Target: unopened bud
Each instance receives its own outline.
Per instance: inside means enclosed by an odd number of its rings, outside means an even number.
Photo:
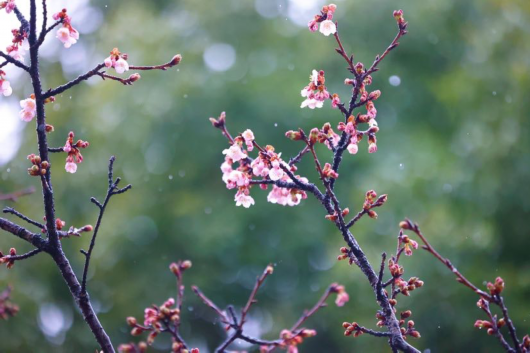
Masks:
[[[137,321],[135,317],[127,317],[126,321],[129,326],[134,327],[137,323]]]
[[[178,54],[174,56],[171,61],[171,65],[177,65],[181,62],[182,58],[182,55],[180,54]]]
[[[49,133],[54,131],[54,129],[53,125],[47,124],[46,123],[45,128],[46,133]]]
[[[133,73],[135,74],[131,74],[128,79],[129,82],[133,83],[137,81],[141,78],[141,75],[137,73]]]
[[[408,221],[402,221],[399,223],[399,227],[402,229],[409,230],[411,229],[410,224]]]
[[[182,270],[186,270],[192,267],[192,262],[188,260],[186,260],[182,262],[180,267]]]
[[[269,275],[273,274],[274,268],[270,265],[269,264],[266,268],[265,272]]]

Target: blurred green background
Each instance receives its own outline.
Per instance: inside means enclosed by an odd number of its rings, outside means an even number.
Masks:
[[[322,206],[311,197],[295,209],[266,203],[266,192],[253,188],[256,205],[249,209],[235,207],[233,190],[226,190],[219,169],[227,143],[207,120],[225,110],[232,133],[252,128],[260,144],[273,144],[287,159],[302,147],[282,137],[286,130],[301,127],[307,130],[328,121],[335,125],[342,116],[328,107],[313,111],[300,109],[300,93],[312,69],[325,69],[329,90],[347,98],[345,62],[334,51],[334,39],[306,30],[305,24],[323,4],[318,1],[257,0],[107,1],[71,1],[73,25],[81,31],[80,43],[65,51],[51,34],[42,62],[45,87],[57,86],[100,63],[114,46],[129,54],[129,63],[140,65],[165,62],[179,52],[185,59],[172,71],[142,73],[142,79],[130,87],[94,79],[63,94],[47,109],[48,121],[57,129],[50,137],[51,146],[62,146],[69,130],[90,143],[76,175],[65,174],[63,155],[52,155],[57,215],[71,225],[94,224],[97,212],[89,197],[104,198],[108,157],[116,154],[115,174],[134,186],[131,192],[113,199],[104,220],[90,271],[89,290],[101,320],[115,344],[132,341],[125,323],[126,316],[142,317],[144,308],[175,295],[175,281],[167,265],[179,259],[192,259],[194,267],[187,272],[182,335],[202,352],[211,352],[226,335],[211,312],[188,289],[195,283],[219,305],[244,305],[256,277],[268,263],[276,264],[275,273],[261,290],[248,327],[252,333],[274,339],[281,329],[291,326],[306,307],[312,306],[331,282],[344,284],[352,299],[343,309],[331,304],[306,323],[319,333],[300,347],[302,352],[332,352],[388,351],[386,340],[365,336],[355,339],[343,336],[342,321],[355,321],[374,329],[376,305],[370,287],[359,270],[335,259],[342,242],[340,234],[324,217]],[[399,48],[384,61],[370,88],[380,89],[378,153],[368,156],[365,140],[358,155],[345,157],[337,187],[343,205],[359,211],[366,189],[389,194],[389,202],[379,210],[379,220],[362,219],[353,231],[372,263],[378,263],[381,251],[394,252],[399,221],[408,216],[419,223],[432,244],[476,284],[482,285],[500,275],[506,280],[505,299],[521,336],[530,330],[530,269],[529,252],[530,172],[529,143],[530,83],[530,4],[527,0],[365,1],[337,1],[337,15],[345,48],[366,65],[391,42],[397,29],[391,11],[402,7],[410,30]],[[50,258],[41,255],[0,271],[0,286],[14,285],[13,300],[22,307],[19,316],[0,323],[0,352],[94,352],[96,345]],[[474,320],[486,318],[476,306],[476,295],[454,281],[454,276],[425,252],[419,251],[403,261],[407,276],[418,275],[426,285],[398,302],[400,310],[410,309],[422,338],[412,343],[420,349],[435,352],[501,352],[499,342],[473,327]],[[27,176],[25,155],[37,151],[32,123],[23,128],[22,143],[13,158],[0,167],[0,191],[6,193],[33,185],[38,188],[38,180]],[[36,220],[43,216],[39,192],[13,203],[4,201],[1,206],[12,206]],[[76,271],[81,274],[83,257],[78,250],[88,247],[89,236],[62,241]],[[15,105],[32,90],[24,77],[14,82],[15,94],[0,101],[0,105]],[[6,233],[1,233],[0,250],[15,246],[20,253],[30,247]],[[308,158],[301,163],[300,172],[316,181],[315,169]],[[158,339],[154,348],[167,352],[169,340]],[[16,110],[0,119],[18,119]],[[330,154],[321,147],[323,160]]]

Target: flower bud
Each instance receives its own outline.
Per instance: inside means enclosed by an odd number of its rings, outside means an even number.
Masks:
[[[129,75],[128,81],[131,83],[133,83],[137,81],[141,78],[141,75],[137,73],[136,73]]]
[[[186,270],[192,267],[192,262],[190,260],[186,260],[182,262],[180,267],[181,269],[182,270]]]
[[[182,58],[182,55],[180,54],[178,54],[174,56],[171,61],[171,65],[177,65],[181,62]]]
[[[400,315],[402,319],[405,319],[411,316],[412,314],[413,313],[409,310],[405,311],[400,313],[402,314]]]
[[[131,331],[131,335],[134,336],[138,336],[142,334],[144,330],[139,327],[134,327]]]
[[[135,317],[127,317],[126,321],[129,326],[134,327],[137,323],[137,321]]]

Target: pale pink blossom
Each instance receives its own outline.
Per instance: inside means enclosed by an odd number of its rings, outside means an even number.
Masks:
[[[74,44],[76,43],[79,38],[79,32],[72,27],[70,26],[66,26],[59,29],[56,34],[56,38],[60,40],[64,45],[65,48],[69,48]]]
[[[236,187],[245,187],[249,185],[250,180],[249,176],[245,173],[241,171],[237,170],[232,170],[230,173],[223,175],[223,179],[225,182],[228,189],[232,189]]]
[[[125,60],[121,57],[117,60],[116,60],[114,64],[114,68],[118,74],[124,73],[125,72],[129,70],[129,65],[126,60]]]
[[[347,147],[348,152],[351,154],[357,154],[358,150],[358,145],[355,143],[350,143]]]
[[[1,94],[7,97],[8,95],[9,97],[12,93],[12,89],[9,81],[5,80],[4,80],[0,78],[0,94]]]
[[[108,68],[112,67],[114,63],[115,60],[113,60],[112,56],[108,56],[110,57],[107,57],[104,61],[105,66]]]
[[[7,51],[8,55],[12,57],[15,60],[23,62],[24,60],[25,51],[19,46],[9,46],[7,49]]]
[[[272,167],[269,172],[269,175],[270,179],[274,181],[279,180],[283,177],[284,173],[280,166],[280,162],[277,160],[275,160],[271,162]]]
[[[374,143],[370,143],[369,145],[368,152],[371,153],[375,153],[377,150],[377,145]]]
[[[249,208],[250,206],[255,204],[255,202],[253,198],[248,194],[248,188],[243,191],[239,190],[235,197],[236,205],[237,206],[242,206],[246,208]]]
[[[247,146],[247,149],[250,153],[253,149],[253,142],[255,138],[253,133],[249,128],[242,133],[242,137],[244,138],[246,146]]]
[[[344,291],[342,291],[338,293],[336,298],[335,303],[338,307],[341,307],[345,305],[349,300],[349,296],[347,292],[343,290]]]
[[[301,108],[307,107],[311,109],[320,108],[322,108],[324,103],[323,101],[319,101],[313,98],[312,99],[308,98],[301,103]]]
[[[320,32],[326,36],[328,36],[331,34],[335,34],[336,32],[336,26],[334,22],[330,20],[324,20],[326,21],[322,21],[320,25]]]
[[[146,308],[144,311],[144,324],[145,326],[149,326],[154,322],[158,320],[158,314],[156,310],[152,308]]]
[[[252,161],[251,166],[254,175],[262,177],[265,177],[269,175],[269,169],[267,165],[263,159],[261,158],[257,158]]]
[[[77,164],[73,162],[68,162],[65,164],[65,168],[66,172],[71,173],[76,173],[77,169]]]
[[[241,149],[238,144],[234,144],[227,149],[224,149],[222,153],[229,157],[232,161],[236,162],[241,160],[247,158],[247,156]]]
[[[223,162],[221,166],[221,170],[223,173],[224,174],[230,173],[232,170],[232,166],[229,162],[225,161],[226,162]]]
[[[30,98],[20,101],[20,107],[21,105],[22,109],[20,112],[20,116],[22,120],[28,122],[32,120],[35,117],[36,113],[36,103],[34,99]]]

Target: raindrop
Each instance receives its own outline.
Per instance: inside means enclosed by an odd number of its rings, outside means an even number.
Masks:
[[[393,86],[399,86],[401,84],[401,80],[399,76],[395,75],[393,75],[389,77],[389,83]]]
[[[399,169],[402,170],[404,170],[404,164],[402,163],[399,164]]]
[[[170,175],[168,176],[169,180],[173,180],[173,175]]]
[[[11,170],[10,168],[7,168],[7,169],[8,174]]]
[[[178,174],[179,174],[180,177],[184,177],[186,173],[184,170],[180,170]]]
[[[191,313],[194,309],[193,306],[189,306],[188,309]]]
[[[274,123],[274,126],[277,127],[278,127],[278,123]]]
[[[495,92],[494,90],[492,93],[493,96],[496,96],[497,94],[496,90]]]
[[[203,55],[203,59],[207,67],[214,71],[226,71],[231,68],[234,64],[236,60],[236,52],[233,46],[225,43],[217,43],[210,46],[205,50]]]
[[[204,210],[205,214],[206,214],[208,215],[212,213],[212,208],[208,207],[207,206]]]
[[[188,98],[188,95],[186,94],[185,93],[183,97],[186,99]]]

